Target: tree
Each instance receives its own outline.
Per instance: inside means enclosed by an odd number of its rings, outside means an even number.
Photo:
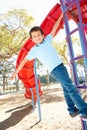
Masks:
[[[10,11],[6,14],[0,16],[1,21],[0,32],[0,50],[1,50],[0,52],[2,52],[2,54],[0,54],[1,59],[3,57],[3,53],[4,53],[4,57],[8,58],[12,56],[13,54],[17,54],[22,46],[24,42],[29,35],[28,34],[28,30],[30,26],[33,21],[34,20],[32,16],[29,16],[25,10],[21,9],[22,10],[15,10],[17,9]]]
[[[1,60],[0,65],[1,67],[0,70],[1,75],[2,73],[4,74],[3,77],[3,90],[5,90],[6,82],[4,81],[7,81],[6,72],[7,74],[8,70],[15,69],[14,64],[11,66],[10,63],[11,65],[14,60],[14,57],[17,57],[18,54],[20,49],[23,45],[25,41],[29,36],[28,31],[31,25],[34,20],[34,18],[28,14],[26,10],[22,9],[18,10],[15,9],[10,11],[5,14],[1,14],[0,17],[0,62]],[[6,64],[8,64],[8,69],[7,71],[7,67],[5,67]],[[11,61],[12,59],[12,62]],[[5,65],[4,64],[5,62]],[[18,90],[18,87],[17,88]]]
[[[66,41],[59,42],[55,41],[53,41],[53,45],[55,49],[56,49],[58,53],[61,57],[64,63],[69,65],[70,67],[69,58],[68,47]]]
[[[70,58],[69,53],[68,46],[66,42],[67,41],[57,42],[59,41],[54,41],[53,44],[54,48],[57,50],[58,54],[60,54],[61,57],[64,63],[69,66],[70,70],[71,77],[73,77],[72,74],[72,70],[70,62]],[[76,56],[81,55],[81,51],[80,42],[78,38],[76,37],[72,37],[72,43],[74,44],[72,44],[74,52],[75,57]],[[78,51],[75,49],[77,45],[78,49],[79,48],[78,50],[80,51]],[[76,52],[75,53],[75,51],[76,51]],[[78,63],[78,62],[77,61],[77,63]]]

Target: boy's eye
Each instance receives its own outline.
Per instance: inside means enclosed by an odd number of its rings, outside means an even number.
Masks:
[[[36,38],[36,36],[33,36],[33,38]]]

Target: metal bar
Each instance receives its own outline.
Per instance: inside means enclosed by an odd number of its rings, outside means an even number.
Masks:
[[[74,54],[72,44],[71,36],[69,34],[70,34],[70,32],[68,20],[67,12],[65,12],[66,8],[67,8],[63,1],[64,0],[60,0],[62,7],[62,9],[64,13],[64,18],[65,28],[67,38],[68,36],[69,35],[69,38],[67,39],[69,51],[70,57],[70,59],[73,59],[74,58]],[[72,69],[74,78],[73,76],[73,78],[76,85],[77,87],[79,83],[76,69],[76,65],[75,60],[72,64]]]
[[[39,120],[40,122],[41,120],[41,113],[40,100],[39,90],[38,83],[38,78],[36,68],[36,59],[34,62],[34,70],[35,78],[36,88],[37,98],[38,108]]]

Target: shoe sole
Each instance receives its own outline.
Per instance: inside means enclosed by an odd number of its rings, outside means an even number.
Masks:
[[[73,114],[71,114],[69,115],[73,118],[79,115],[79,112],[77,112]]]

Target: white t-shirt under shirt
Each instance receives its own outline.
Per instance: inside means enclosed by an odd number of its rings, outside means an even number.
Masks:
[[[52,42],[52,37],[50,34],[46,36],[41,44],[38,44],[31,48],[31,49],[28,53],[26,57],[26,59],[30,60],[38,58],[37,59],[45,66],[47,67],[45,68],[49,69],[47,70],[51,72],[53,69],[62,63],[62,61],[60,57],[54,48],[53,49]]]

